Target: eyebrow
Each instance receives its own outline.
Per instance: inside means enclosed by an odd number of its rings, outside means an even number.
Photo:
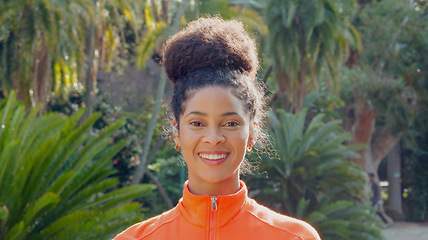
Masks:
[[[197,111],[193,111],[189,113],[186,115],[186,117],[190,115],[195,115],[208,116],[206,115],[208,114]]]
[[[221,115],[222,117],[234,115],[239,115],[237,116],[241,117],[238,113],[234,112],[229,112],[225,113]]]
[[[189,113],[186,116],[186,117],[190,115],[197,115],[204,116],[208,116],[208,114],[198,111],[193,111]],[[220,116],[224,117],[227,116],[236,115],[240,117],[241,117],[238,113],[234,112],[228,112],[224,113]]]

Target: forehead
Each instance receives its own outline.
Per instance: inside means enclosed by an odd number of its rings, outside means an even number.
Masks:
[[[189,97],[184,107],[183,116],[192,111],[196,111],[205,113],[210,114],[222,114],[226,112],[235,112],[243,116],[243,117],[248,115],[245,110],[242,101],[237,97],[233,93],[231,88],[215,86],[211,86],[198,89],[190,92]]]

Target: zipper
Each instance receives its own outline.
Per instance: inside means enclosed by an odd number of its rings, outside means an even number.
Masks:
[[[217,202],[217,198],[214,196],[212,197],[211,198],[212,207],[211,208],[212,212],[216,212],[218,209]]]
[[[214,195],[212,198],[211,196],[211,203],[210,220],[210,240],[214,239],[213,238],[214,224],[214,213],[218,210],[217,199]]]

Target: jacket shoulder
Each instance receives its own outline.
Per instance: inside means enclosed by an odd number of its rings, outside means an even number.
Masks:
[[[293,235],[298,239],[305,240],[320,240],[320,237],[316,230],[309,224],[301,220],[295,218],[280,214],[266,207],[259,204],[253,199],[249,199],[250,204],[248,209],[250,214],[265,224],[269,225],[270,227],[278,229]]]
[[[117,235],[113,240],[141,240],[155,232],[158,229],[172,222],[179,217],[179,212],[177,206],[159,215],[133,225]]]

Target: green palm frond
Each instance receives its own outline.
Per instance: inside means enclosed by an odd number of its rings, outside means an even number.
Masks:
[[[361,204],[354,204],[349,201],[337,201],[329,204],[316,211],[312,212],[307,219],[312,223],[317,226],[318,231],[323,235],[323,239],[355,239],[354,237],[357,233],[361,233],[361,235],[367,237],[364,239],[380,239],[380,230],[373,224],[380,221],[369,214],[369,207]]]
[[[278,1],[274,0],[258,1],[264,5],[263,14],[267,26],[269,30],[265,40],[266,52],[272,59],[276,80],[285,83],[279,84],[281,93],[286,91],[288,101],[296,108],[297,112],[301,111],[299,98],[303,98],[296,95],[298,91],[309,90],[306,86],[317,88],[321,82],[326,81],[333,90],[338,90],[338,80],[337,71],[348,55],[350,47],[361,50],[361,37],[351,22],[351,17],[355,12],[358,6],[357,1],[353,0],[349,1],[320,0],[307,1],[291,0]],[[290,77],[284,78],[284,71]]]
[[[274,112],[268,113],[272,135],[274,139],[276,148],[279,154],[279,159],[266,158],[264,163],[269,175],[268,183],[275,191],[262,191],[264,195],[269,197],[269,201],[282,204],[279,210],[296,217],[303,218],[314,224],[323,239],[354,239],[350,237],[358,231],[362,232],[369,238],[380,239],[379,229],[374,225],[378,222],[370,215],[370,207],[361,201],[364,196],[365,183],[367,178],[362,168],[352,162],[346,160],[348,156],[358,155],[353,151],[365,148],[361,145],[343,145],[350,137],[349,133],[344,133],[340,125],[340,121],[323,122],[324,114],[315,115],[309,123],[306,118],[306,109],[299,114],[290,114],[281,109]],[[362,222],[366,222],[366,228],[357,230],[356,226]]]
[[[140,44],[139,43],[138,49],[138,53],[137,64],[140,68],[144,68],[147,60],[151,57],[155,48],[157,44],[158,43],[165,38],[166,30],[166,24],[163,22],[157,22],[159,23],[155,23],[155,27],[150,29],[148,33],[145,34],[145,36]]]
[[[116,144],[110,144],[112,132],[116,130],[126,122],[121,120],[107,127],[105,131],[95,136],[88,135],[88,130],[101,115],[95,113],[85,122],[78,124],[84,111],[78,111],[73,116],[67,117],[54,113],[37,116],[38,108],[26,113],[22,103],[16,101],[14,91],[9,98],[1,102],[0,113],[1,124],[0,129],[2,147],[0,150],[0,239],[81,239],[108,238],[110,234],[119,232],[122,228],[136,221],[139,213],[139,205],[132,203],[125,204],[133,199],[149,194],[153,188],[151,185],[139,185],[118,189],[118,179],[108,177],[115,173],[111,164],[111,159],[127,143],[123,141]]]

